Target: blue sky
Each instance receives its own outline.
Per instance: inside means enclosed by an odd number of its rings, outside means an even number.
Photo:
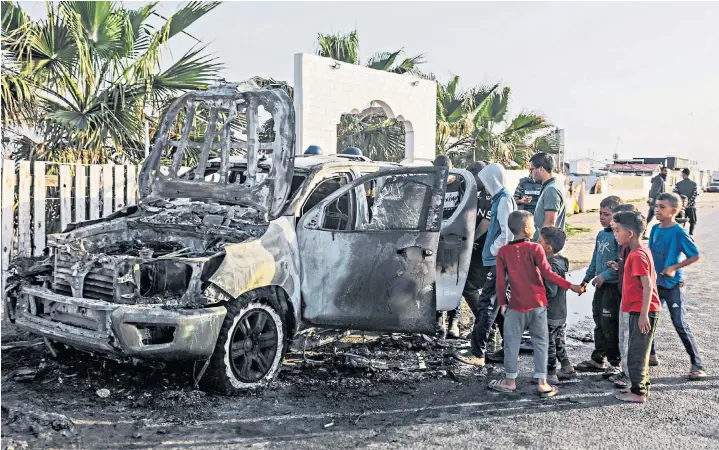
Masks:
[[[555,124],[566,129],[568,156],[611,157],[619,137],[618,153],[623,157],[676,155],[702,160],[713,169],[719,169],[719,57],[719,2],[634,3],[628,2],[585,3],[503,2],[380,2],[268,2],[225,2],[188,30],[205,43],[226,65],[225,79],[238,80],[257,75],[293,82],[293,53],[315,53],[317,32],[359,31],[362,60],[379,51],[390,51],[404,47],[408,54],[424,53],[427,61],[423,68],[445,79],[452,73],[462,76],[462,86],[500,82],[510,85],[513,91],[512,112],[531,110],[543,113]],[[182,54],[194,41],[184,35],[169,48],[176,57]],[[20,3],[36,18],[44,11],[43,3]],[[167,16],[179,6],[178,2],[163,2],[160,9]],[[129,8],[141,2],[124,2]]]

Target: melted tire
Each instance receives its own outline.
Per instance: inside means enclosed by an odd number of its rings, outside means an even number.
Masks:
[[[226,395],[233,395],[266,387],[270,383],[274,380],[281,367],[288,344],[286,329],[277,297],[274,290],[262,289],[245,294],[227,305],[227,314],[222,325],[215,348],[206,371],[199,384],[202,389],[216,392]],[[257,381],[247,381],[240,378],[233,367],[230,348],[234,334],[240,325],[240,321],[249,314],[260,314],[269,318],[277,337],[274,355],[267,371]]]

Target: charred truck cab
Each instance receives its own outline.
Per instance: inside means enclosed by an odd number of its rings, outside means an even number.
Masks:
[[[276,376],[289,343],[301,328],[312,327],[394,332],[433,332],[436,311],[457,308],[467,275],[475,229],[476,181],[468,171],[451,170],[464,181],[465,192],[453,217],[441,220],[448,168],[408,167],[348,155],[294,156],[294,113],[291,100],[284,90],[244,83],[220,85],[179,97],[168,109],[155,136],[153,150],[140,171],[140,200],[138,205],[101,219],[70,225],[61,233],[48,237],[49,257],[14,261],[6,301],[10,316],[17,326],[46,338],[54,345],[65,345],[118,360],[191,360],[202,387],[229,394],[264,386]],[[274,141],[260,143],[258,129],[260,107],[274,119]]]

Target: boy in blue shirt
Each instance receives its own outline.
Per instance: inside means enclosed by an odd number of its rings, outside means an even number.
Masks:
[[[671,193],[663,193],[656,198],[655,215],[659,222],[659,226],[654,227],[650,234],[649,243],[657,273],[658,294],[662,302],[666,303],[674,326],[690,358],[691,366],[688,378],[692,380],[699,380],[707,377],[701,362],[700,352],[686,319],[684,306],[685,296],[682,268],[694,263],[699,259],[699,253],[692,239],[683,227],[676,223],[675,218],[681,206],[681,201],[678,195]],[[652,345],[651,355],[655,366],[659,363]],[[682,254],[686,259],[681,259]]]

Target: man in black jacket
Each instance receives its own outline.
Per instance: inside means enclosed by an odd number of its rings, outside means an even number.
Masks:
[[[696,201],[698,194],[697,184],[689,178],[691,173],[689,169],[686,168],[682,170],[682,177],[683,179],[676,184],[673,192],[681,196],[686,196],[687,202],[685,209],[686,217],[689,223],[689,233],[691,237],[693,234],[697,220]]]
[[[648,201],[649,209],[646,221],[646,226],[644,235],[641,237],[645,240],[648,239],[647,233],[650,229],[650,223],[654,216],[654,210],[657,196],[665,192],[665,185],[668,172],[667,167],[663,166],[660,169],[660,174],[651,179],[651,186],[648,197],[649,197]]]

